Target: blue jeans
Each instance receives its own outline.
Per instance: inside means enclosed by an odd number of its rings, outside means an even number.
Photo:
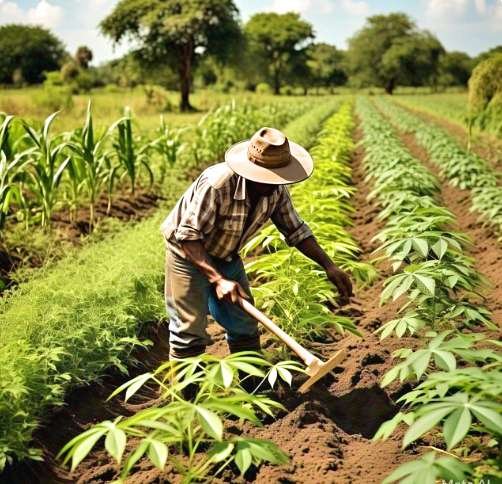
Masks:
[[[165,296],[167,313],[169,317],[170,345],[170,354],[175,357],[185,357],[200,354],[211,341],[206,330],[208,313],[225,329],[228,342],[230,347],[246,349],[260,344],[259,340],[257,322],[239,307],[230,302],[218,299],[213,288],[205,276],[190,262],[182,257],[174,251],[168,249],[166,256]],[[213,263],[220,273],[226,278],[238,282],[252,299],[248,280],[240,257],[236,257],[229,262],[214,258]]]

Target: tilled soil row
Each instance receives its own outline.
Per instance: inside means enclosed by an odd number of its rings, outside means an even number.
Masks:
[[[402,429],[385,442],[372,442],[371,438],[382,422],[392,417],[398,410],[394,401],[410,387],[396,383],[383,390],[377,383],[392,364],[391,351],[406,345],[414,346],[416,339],[410,338],[399,340],[387,339],[381,342],[372,332],[395,315],[397,305],[379,306],[378,302],[382,287],[383,277],[371,287],[356,291],[357,304],[344,311],[356,321],[362,337],[333,334],[329,342],[313,344],[311,350],[325,358],[343,346],[349,352],[346,360],[306,395],[300,395],[293,390],[279,391],[280,400],[288,411],[260,428],[248,426],[229,428],[230,432],[271,439],[290,455],[290,463],[279,467],[264,465],[253,473],[248,473],[245,480],[258,483],[287,482],[379,483],[393,468],[421,452],[419,445],[401,451]],[[44,462],[23,464],[0,476],[1,482],[17,482],[106,483],[116,478],[117,467],[104,451],[93,452],[72,475],[57,463],[54,456],[68,440],[94,423],[123,414],[128,416],[141,408],[155,404],[157,395],[146,388],[127,405],[117,399],[105,403],[108,394],[126,379],[123,375],[111,374],[100,383],[76,391],[68,398],[67,405],[53,414],[36,434],[35,441],[44,451]],[[356,210],[352,232],[363,251],[362,258],[368,260],[376,246],[371,240],[381,227],[381,223],[376,219],[379,209],[365,199],[371,189],[364,180],[364,172],[362,166],[363,150],[359,146],[353,155],[353,181],[357,191],[353,202]],[[147,335],[157,343],[152,350],[141,352],[135,357],[143,363],[140,368],[134,369],[131,376],[153,368],[167,357],[167,330],[161,326],[159,334]],[[130,483],[178,482],[179,478],[170,469],[160,472],[144,459],[129,478]],[[214,323],[209,329],[214,342],[207,351],[221,356],[227,352],[223,331]],[[228,482],[239,482],[234,473],[229,472],[221,479]]]

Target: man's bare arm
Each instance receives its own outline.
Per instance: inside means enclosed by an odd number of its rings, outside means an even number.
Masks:
[[[239,283],[225,278],[217,269],[212,262],[208,254],[201,241],[197,240],[191,241],[181,241],[180,244],[188,260],[202,272],[206,276],[208,280],[215,288],[216,294],[219,299],[225,299],[235,303],[237,302],[239,296],[246,298],[249,297]]]
[[[325,271],[328,278],[337,288],[340,295],[340,304],[343,305],[348,303],[353,295],[352,288],[352,284],[348,275],[343,271],[337,267],[325,251],[320,246],[314,236],[311,236],[298,243],[295,247],[306,256],[321,266]]]

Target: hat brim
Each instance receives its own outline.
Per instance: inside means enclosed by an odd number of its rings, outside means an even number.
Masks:
[[[248,147],[250,140],[244,140],[233,145],[225,152],[225,161],[233,171],[244,178],[255,182],[268,184],[283,185],[296,183],[306,179],[313,173],[313,161],[308,151],[301,146],[293,142],[289,141],[291,157],[290,161],[287,165],[276,168],[266,168],[250,161],[247,155]]]

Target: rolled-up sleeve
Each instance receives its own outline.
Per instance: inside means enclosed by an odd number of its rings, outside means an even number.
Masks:
[[[300,218],[293,205],[289,192],[284,185],[281,189],[281,195],[277,203],[277,205],[271,216],[271,219],[278,229],[284,236],[287,244],[290,246],[295,246],[307,238],[314,235],[308,225]]]
[[[191,199],[184,208],[183,214],[175,231],[174,236],[177,241],[198,240],[204,239],[206,234],[210,233],[213,229],[215,223],[218,203],[218,192],[205,180],[200,180],[198,185],[194,188],[193,195]]]

